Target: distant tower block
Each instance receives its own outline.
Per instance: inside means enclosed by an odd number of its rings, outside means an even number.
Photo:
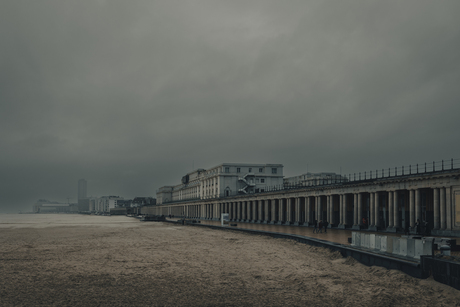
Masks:
[[[79,180],[78,181],[78,200],[85,199],[87,198],[87,181],[85,179],[81,179]]]

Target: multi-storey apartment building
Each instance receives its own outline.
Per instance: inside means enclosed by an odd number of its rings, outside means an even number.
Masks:
[[[97,199],[96,198],[94,211],[100,213],[109,213],[111,208],[113,208],[117,207],[117,201],[119,200],[123,200],[123,198],[118,196],[103,196]]]
[[[180,184],[173,186],[165,186],[160,188],[157,192],[157,204],[179,201],[202,199],[210,199],[241,194],[249,194],[263,192],[270,187],[283,185],[283,164],[252,164],[230,163],[224,163],[206,170],[204,169],[198,169],[183,176]]]

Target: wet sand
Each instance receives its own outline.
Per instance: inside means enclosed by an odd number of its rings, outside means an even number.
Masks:
[[[240,306],[460,306],[460,291],[436,282],[432,279],[422,280],[410,277],[398,271],[361,265],[351,258],[342,258],[339,253],[286,240],[229,231],[221,231],[191,226],[183,226],[165,223],[143,222],[131,218],[70,215],[39,215],[0,216],[0,306]]]

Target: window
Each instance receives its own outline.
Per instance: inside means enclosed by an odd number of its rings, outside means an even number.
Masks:
[[[259,189],[257,187],[255,190],[256,193],[259,193]]]
[[[261,183],[265,183],[265,179],[260,179],[261,181]]]
[[[277,174],[277,169],[276,168],[272,168],[272,174]]]
[[[241,169],[239,168],[237,168],[237,173],[240,173]]]
[[[259,183],[259,178],[256,178],[256,183]]]
[[[264,192],[265,190],[264,189],[260,189],[260,192]]]
[[[225,167],[225,173],[229,173],[230,172],[229,167]]]
[[[251,173],[252,172],[252,168],[249,168],[248,172]]]
[[[259,173],[262,173],[263,172],[263,168],[259,168]]]

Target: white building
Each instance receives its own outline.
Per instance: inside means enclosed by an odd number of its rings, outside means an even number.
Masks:
[[[123,198],[118,196],[104,196],[97,198],[94,202],[94,211],[98,213],[109,213],[111,208],[113,208],[117,207],[117,201],[119,200],[123,200]]]
[[[173,186],[164,186],[159,189],[156,196],[158,205],[165,203],[178,201],[202,199],[211,199],[242,194],[249,194],[263,192],[272,187],[283,185],[283,164],[251,164],[229,163],[224,163],[207,170],[203,169],[196,170],[185,175],[182,179],[180,184]]]

